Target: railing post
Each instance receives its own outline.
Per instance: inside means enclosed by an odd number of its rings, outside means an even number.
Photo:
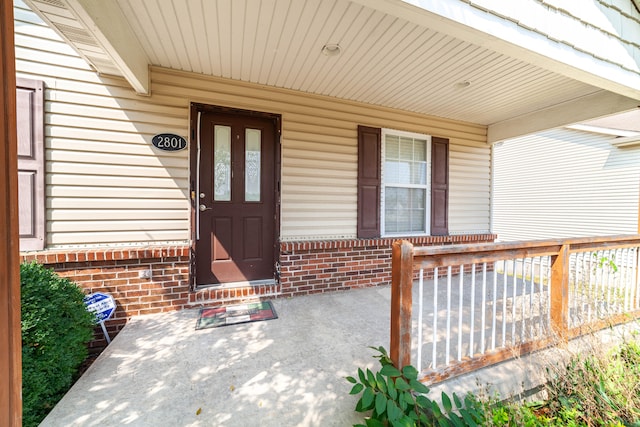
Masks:
[[[0,205],[0,373],[0,426],[17,427],[22,425],[22,403],[21,390],[22,372],[21,361],[22,349],[21,336],[19,248],[18,216],[18,188],[16,114],[16,82],[13,4],[10,0],[0,0]]]
[[[563,244],[558,254],[551,257],[551,282],[550,286],[551,296],[551,325],[553,330],[561,339],[566,340],[568,336],[569,316],[569,255],[569,246]]]
[[[390,345],[390,356],[395,366],[399,369],[411,363],[411,328],[412,306],[413,264],[413,246],[410,242],[398,240],[392,244],[392,279],[391,302]]]

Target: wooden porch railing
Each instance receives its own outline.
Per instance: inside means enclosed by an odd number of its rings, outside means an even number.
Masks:
[[[424,382],[436,382],[543,348],[612,325],[640,317],[639,263],[640,235],[555,240],[418,247],[404,240],[393,243],[390,355],[397,367],[413,364],[420,371]]]

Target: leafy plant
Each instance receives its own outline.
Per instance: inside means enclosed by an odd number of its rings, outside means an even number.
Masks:
[[[86,345],[93,337],[94,315],[87,311],[83,302],[84,295],[81,289],[68,279],[59,277],[56,273],[36,263],[28,263],[20,266],[21,289],[22,370],[23,382],[23,426],[37,426],[71,386],[79,366],[86,358],[88,353]]]
[[[606,255],[599,256],[598,253],[593,253],[593,257],[596,258],[596,267],[602,269],[607,270],[614,274],[618,272],[618,267],[615,261],[615,257],[611,256],[604,256]]]
[[[355,408],[357,412],[371,412],[371,416],[365,419],[365,424],[353,427],[383,427],[390,426],[395,427],[440,426],[473,426],[482,425],[483,419],[481,409],[481,403],[469,395],[462,401],[455,393],[452,400],[446,393],[442,392],[442,409],[437,402],[430,399],[425,395],[431,390],[418,380],[418,371],[412,365],[407,365],[400,370],[395,367],[383,347],[370,347],[379,353],[375,358],[379,359],[382,367],[377,373],[359,368],[357,378],[349,376],[345,379],[353,384],[350,394],[362,394]]]

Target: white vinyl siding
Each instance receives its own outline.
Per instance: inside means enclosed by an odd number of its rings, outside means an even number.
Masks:
[[[157,133],[173,133],[189,137],[189,107],[192,102],[282,114],[282,155],[281,240],[300,240],[356,238],[357,177],[357,125],[389,128],[450,138],[450,177],[449,226],[452,233],[485,232],[489,230],[490,188],[490,149],[486,142],[486,127],[338,99],[160,68],[151,69],[151,97],[137,96],[123,79],[98,75],[20,2],[16,2],[17,66],[19,76],[45,80],[47,233],[48,247],[84,245],[187,241],[189,237],[189,151],[163,152],[152,147],[150,140]]]
[[[153,148],[149,141],[154,133],[171,132],[186,136],[187,109],[162,99],[136,96],[123,79],[98,76],[80,57],[20,1],[15,1],[16,64],[18,76],[43,80],[45,84],[45,134],[47,247],[119,243],[187,241],[189,228],[188,177],[188,151],[165,153]]]
[[[611,136],[565,129],[558,129],[508,141],[494,148],[494,194],[492,230],[501,241],[553,238],[563,238],[598,235],[633,234],[637,233],[640,168],[640,147],[617,148],[608,143]]]

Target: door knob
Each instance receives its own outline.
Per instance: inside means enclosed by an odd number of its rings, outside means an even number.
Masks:
[[[207,207],[203,204],[200,204],[199,206],[199,210],[202,212],[207,211],[205,210],[209,210],[212,208]]]

